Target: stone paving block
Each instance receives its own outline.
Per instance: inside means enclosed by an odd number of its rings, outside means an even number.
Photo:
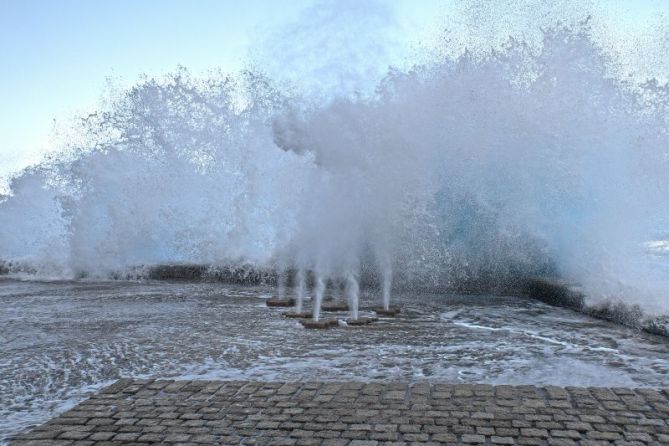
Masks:
[[[301,383],[271,382],[136,380],[122,379],[77,406],[41,426],[17,436],[12,443],[16,445],[44,445],[189,444],[316,446],[382,446],[456,444],[569,446],[574,445],[646,445],[669,444],[669,394],[666,389],[597,388],[475,385],[340,382],[336,383],[305,382]]]
[[[493,444],[500,444],[511,445],[515,444],[515,441],[513,437],[509,437],[491,436],[490,442]]]

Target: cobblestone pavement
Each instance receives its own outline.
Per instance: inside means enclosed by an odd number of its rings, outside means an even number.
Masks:
[[[312,445],[345,446],[456,444],[518,445],[626,445],[669,444],[669,388],[658,390],[646,389],[468,385],[341,382],[292,382],[129,380],[119,381],[55,419],[13,440],[13,445],[106,444],[191,443],[237,445]]]

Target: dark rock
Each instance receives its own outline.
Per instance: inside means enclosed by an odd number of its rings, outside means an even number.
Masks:
[[[588,306],[585,302],[585,295],[568,284],[556,280],[542,279],[533,279],[526,282],[526,294],[531,298],[539,300],[553,306],[566,307],[598,319],[605,320],[665,337],[669,337],[669,316],[652,316],[645,314],[639,305],[633,305],[622,302],[611,301]]]
[[[619,323],[619,324],[635,328],[641,328],[644,317],[643,311],[641,309],[638,305],[630,305],[620,302],[607,302],[600,305],[594,306],[588,306],[584,307],[583,312],[589,315],[597,318]]]
[[[266,300],[266,305],[269,307],[290,307],[295,305],[295,299],[293,298],[287,298],[273,297]]]
[[[651,318],[645,321],[643,328],[646,332],[666,337],[669,337],[669,316],[663,316],[659,317]]]
[[[529,297],[542,301],[550,305],[570,308],[579,311],[583,311],[585,298],[583,294],[571,290],[568,285],[553,280],[543,279],[535,279],[526,281],[526,292]]]
[[[332,328],[338,326],[338,321],[335,319],[323,319],[316,321],[312,319],[303,319],[299,321],[305,329],[325,329]]]
[[[189,264],[163,264],[151,268],[148,274],[149,278],[155,280],[178,280],[193,281],[202,280],[206,272],[207,267],[203,265]]]
[[[374,317],[360,317],[357,319],[347,319],[346,321],[347,325],[352,326],[360,326],[369,324],[374,322],[378,320],[378,318]]]

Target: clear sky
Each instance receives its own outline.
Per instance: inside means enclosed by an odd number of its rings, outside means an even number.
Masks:
[[[304,9],[312,6],[314,0],[92,0],[0,0],[0,91],[0,176],[9,171],[35,161],[51,147],[50,137],[54,119],[62,120],[75,113],[93,109],[104,89],[107,76],[132,84],[140,74],[162,75],[181,65],[196,73],[218,67],[226,71],[235,71],[242,67],[251,49],[267,32],[295,20]],[[412,13],[428,12],[438,1],[424,0]],[[397,5],[409,5],[406,0],[397,0]]]
[[[232,70],[239,68],[257,29],[282,20],[288,20],[303,8],[307,0],[284,2],[256,0],[236,1],[202,0],[194,1],[152,0],[0,0],[0,62],[3,67],[0,74],[0,173],[34,159],[49,146],[49,136],[53,120],[93,107],[101,94],[108,76],[125,79],[130,83],[143,73],[156,75],[168,72],[180,64],[196,72],[217,66]]]
[[[313,7],[315,0],[47,0],[0,0],[0,174],[0,178],[7,173],[39,160],[41,155],[53,147],[50,137],[54,119],[63,120],[76,113],[94,109],[109,76],[131,85],[140,74],[161,75],[181,65],[196,73],[219,67],[226,71],[239,70],[264,36],[297,20],[306,8]],[[394,23],[397,41],[420,41],[420,33],[441,28],[446,12],[468,2],[456,0],[358,0],[341,0],[366,8],[373,4],[383,3],[391,6],[400,23]],[[631,26],[657,14],[669,2],[664,0],[600,1],[614,8],[611,20],[621,20]],[[625,30],[617,35],[619,40],[625,41]],[[298,35],[300,30],[291,27],[285,29]]]

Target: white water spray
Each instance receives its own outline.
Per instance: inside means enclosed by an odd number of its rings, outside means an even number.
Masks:
[[[306,291],[306,275],[304,269],[299,269],[297,273],[296,282],[297,280],[296,301],[296,305],[295,312],[299,313],[303,312],[303,305],[305,297]]]
[[[277,272],[277,294],[280,299],[285,298],[286,294],[286,284],[287,278],[285,269],[280,267]]]
[[[356,277],[353,273],[346,273],[346,293],[349,304],[350,313],[352,320],[357,320],[359,317],[359,286],[358,281]]]
[[[586,28],[544,27],[540,46],[512,38],[502,50],[448,57],[436,56],[407,70],[393,70],[376,86],[375,94],[303,97],[256,73],[195,79],[183,70],[164,79],[144,81],[108,101],[109,105],[80,122],[67,154],[22,173],[11,181],[11,195],[0,202],[0,259],[24,264],[29,272],[57,277],[103,277],[139,266],[163,263],[194,263],[272,268],[285,263],[297,269],[297,311],[302,311],[307,271],[318,265],[323,276],[344,279],[353,317],[357,317],[359,279],[372,270],[382,285],[384,308],[389,302],[391,285],[442,288],[470,282],[497,283],[541,275],[553,275],[581,284],[591,299],[619,299],[655,311],[669,310],[667,268],[648,256],[647,243],[666,235],[669,224],[669,130],[669,88],[658,80],[636,85],[611,76],[611,62]]]
[[[313,304],[313,320],[318,321],[320,317],[320,313],[324,294],[326,287],[326,283],[322,276],[318,274],[316,281],[315,296],[315,300]]]
[[[382,302],[384,310],[389,310],[390,306],[390,302],[392,282],[392,271],[389,267],[384,269],[382,273],[383,280],[382,287]]]

